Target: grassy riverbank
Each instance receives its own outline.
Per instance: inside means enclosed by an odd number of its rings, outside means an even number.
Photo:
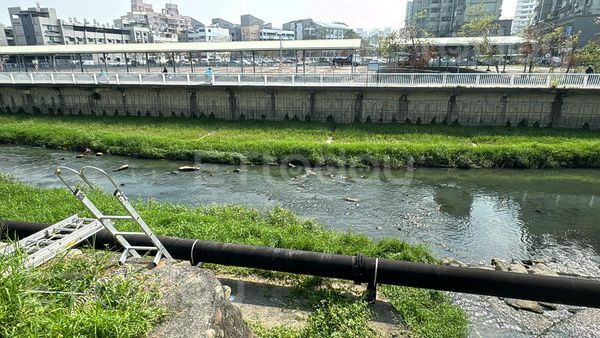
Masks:
[[[345,125],[293,122],[277,123],[273,122],[223,121],[208,119],[115,117],[51,116],[0,115],[0,143],[35,145],[82,151],[87,148],[108,153],[147,158],[159,158],[232,164],[243,163],[301,162],[307,165],[364,166],[381,166],[401,168],[410,163],[424,167],[490,168],[494,167],[543,168],[568,166],[600,168],[600,133],[596,131],[514,127],[478,128],[438,125],[375,124]]]
[[[234,206],[219,206],[194,208],[151,201],[147,202],[135,202],[136,207],[156,232],[163,235],[227,242],[353,255],[359,252],[369,256],[421,262],[435,262],[434,258],[425,247],[410,245],[400,240],[390,239],[374,242],[365,236],[348,233],[338,233],[326,230],[314,221],[301,219],[289,211],[276,208],[264,215],[255,210]],[[369,336],[373,333],[364,324],[370,316],[370,311],[360,299],[343,297],[319,288],[322,283],[312,279],[307,283],[307,278],[275,274],[274,277],[296,278],[296,283],[305,295],[311,295],[314,306],[305,328],[294,330],[282,328],[257,332],[262,336],[297,337],[314,337],[325,328],[331,335],[346,336]],[[464,312],[456,306],[450,304],[443,292],[385,286],[380,289],[388,298],[407,326],[419,336],[457,337],[466,335],[467,321]],[[0,195],[4,201],[0,205],[0,219],[22,220],[34,222],[53,223],[75,213],[86,214],[79,203],[64,189],[46,189],[28,186],[0,174]],[[119,211],[112,197],[97,193],[99,203],[108,213]],[[342,317],[337,314],[342,307],[347,315]],[[0,289],[6,281],[0,278]],[[27,287],[23,287],[20,292],[26,292]]]
[[[62,260],[58,259],[42,267],[32,270],[23,269],[19,256],[13,256],[0,259],[0,337],[141,337],[146,335],[165,314],[165,310],[155,304],[158,294],[154,287],[132,277],[108,277],[103,274],[109,265],[109,256],[105,253],[89,252],[85,255]]]

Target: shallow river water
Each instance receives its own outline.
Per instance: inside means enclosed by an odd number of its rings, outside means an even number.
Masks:
[[[468,263],[489,262],[492,257],[524,259],[531,258],[546,259],[555,270],[587,276],[600,276],[600,170],[573,169],[551,170],[453,170],[446,169],[379,170],[332,168],[314,169],[307,176],[304,169],[273,166],[234,166],[203,164],[201,172],[177,173],[178,166],[194,164],[161,160],[146,160],[113,156],[76,158],[73,152],[21,146],[0,146],[0,172],[11,174],[21,181],[40,186],[61,187],[53,172],[56,165],[63,164],[78,168],[84,165],[92,165],[111,170],[127,163],[132,169],[113,174],[117,181],[125,184],[126,195],[194,205],[205,204],[241,204],[261,209],[267,209],[276,205],[291,209],[302,216],[313,218],[331,229],[363,233],[373,238],[396,237],[415,243],[425,243],[440,257],[453,257]],[[359,202],[347,202],[346,198],[355,199]],[[233,171],[241,168],[241,174]]]

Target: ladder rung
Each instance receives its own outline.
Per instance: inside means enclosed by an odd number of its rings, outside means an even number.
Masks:
[[[114,234],[115,236],[122,235],[120,236],[137,235],[145,235],[145,233],[141,232],[115,232]]]
[[[157,251],[158,249],[159,248],[154,247],[134,246],[131,246],[126,249],[131,250],[136,250],[145,251]]]
[[[100,216],[99,219],[104,220],[104,219],[113,220],[130,220],[134,219],[130,216]]]

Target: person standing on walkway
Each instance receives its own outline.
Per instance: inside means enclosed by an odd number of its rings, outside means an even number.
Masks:
[[[210,67],[205,71],[205,76],[207,77],[207,81],[212,85],[213,84],[214,74],[214,73]]]
[[[589,65],[587,69],[585,71],[586,74],[593,74],[594,72],[594,68],[593,70],[592,65]]]

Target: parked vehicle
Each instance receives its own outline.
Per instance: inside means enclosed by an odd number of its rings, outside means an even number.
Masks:
[[[356,66],[360,66],[361,62],[360,56],[356,55],[353,54],[346,57],[334,57],[331,62],[335,66],[351,65]]]

